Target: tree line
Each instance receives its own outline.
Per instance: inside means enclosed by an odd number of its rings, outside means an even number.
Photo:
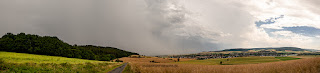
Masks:
[[[46,36],[41,36],[30,34],[20,33],[16,35],[11,33],[6,34],[0,38],[0,51],[6,51],[13,52],[26,53],[37,54],[55,56],[60,56],[72,58],[77,58],[93,60],[107,61],[123,57],[127,57],[131,55],[138,55],[138,53],[134,53],[111,47],[105,47],[90,45],[76,46],[78,45],[68,45],[70,44],[64,42],[56,37]]]

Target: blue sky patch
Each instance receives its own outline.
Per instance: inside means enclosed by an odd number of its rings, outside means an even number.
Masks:
[[[314,27],[306,26],[298,26],[296,27],[281,27],[284,29],[275,29],[263,28],[269,36],[276,36],[272,34],[271,33],[271,32],[282,31],[290,31],[294,33],[302,35],[311,37],[320,36],[320,29]],[[260,20],[255,22],[256,26],[256,27],[260,28],[261,24],[262,25],[272,24],[276,22],[276,20],[277,20],[284,17],[284,15],[281,15],[281,16],[273,18],[273,17],[270,18],[263,21]]]
[[[271,33],[271,32],[282,31],[290,31],[294,33],[306,36],[313,37],[320,36],[320,29],[314,27],[304,26],[300,26],[296,27],[283,27],[283,29],[274,29],[264,28],[264,29],[269,36],[276,36],[272,34]]]
[[[314,37],[320,35],[320,29],[313,27],[303,26],[299,26],[297,27],[283,27],[284,29],[283,30],[291,31],[291,32],[299,34],[306,36]]]
[[[276,20],[277,20],[284,17],[284,15],[280,15],[279,17],[275,17],[275,18],[272,17],[263,21],[260,20],[255,22],[256,26],[259,27],[262,25],[267,24],[272,24],[276,22]]]

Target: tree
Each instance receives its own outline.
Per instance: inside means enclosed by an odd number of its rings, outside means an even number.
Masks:
[[[109,47],[105,47],[89,45],[82,46],[74,45],[73,46],[66,43],[54,36],[53,37],[49,36],[41,36],[29,34],[21,33],[15,35],[11,33],[7,33],[7,34],[1,37],[0,40],[0,51],[6,51],[19,52],[35,54],[47,55],[58,56],[68,57],[73,58],[77,58],[95,60],[110,60],[118,58],[125,57],[132,55],[139,55],[136,53],[130,52],[122,50],[117,48]]]

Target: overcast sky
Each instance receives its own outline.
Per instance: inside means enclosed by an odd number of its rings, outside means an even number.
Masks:
[[[22,32],[29,34],[37,34],[43,36],[56,36],[65,42],[70,44],[107,46],[116,47],[121,49],[135,52],[146,55],[184,54],[201,52],[202,51],[213,51],[231,48],[273,47],[296,47],[320,50],[320,0],[0,0],[0,35],[10,32],[16,34]]]

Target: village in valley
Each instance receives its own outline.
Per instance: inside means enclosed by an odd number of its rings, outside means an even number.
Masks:
[[[245,49],[241,48],[235,49],[228,49],[220,51],[213,51],[203,52],[195,54],[181,55],[173,55],[157,56],[155,57],[160,57],[177,58],[193,58],[199,60],[208,59],[225,58],[243,57],[256,56],[264,56],[281,57],[293,56],[308,55],[320,55],[320,51],[308,49],[304,49],[293,47],[281,47],[279,48],[251,48]]]

